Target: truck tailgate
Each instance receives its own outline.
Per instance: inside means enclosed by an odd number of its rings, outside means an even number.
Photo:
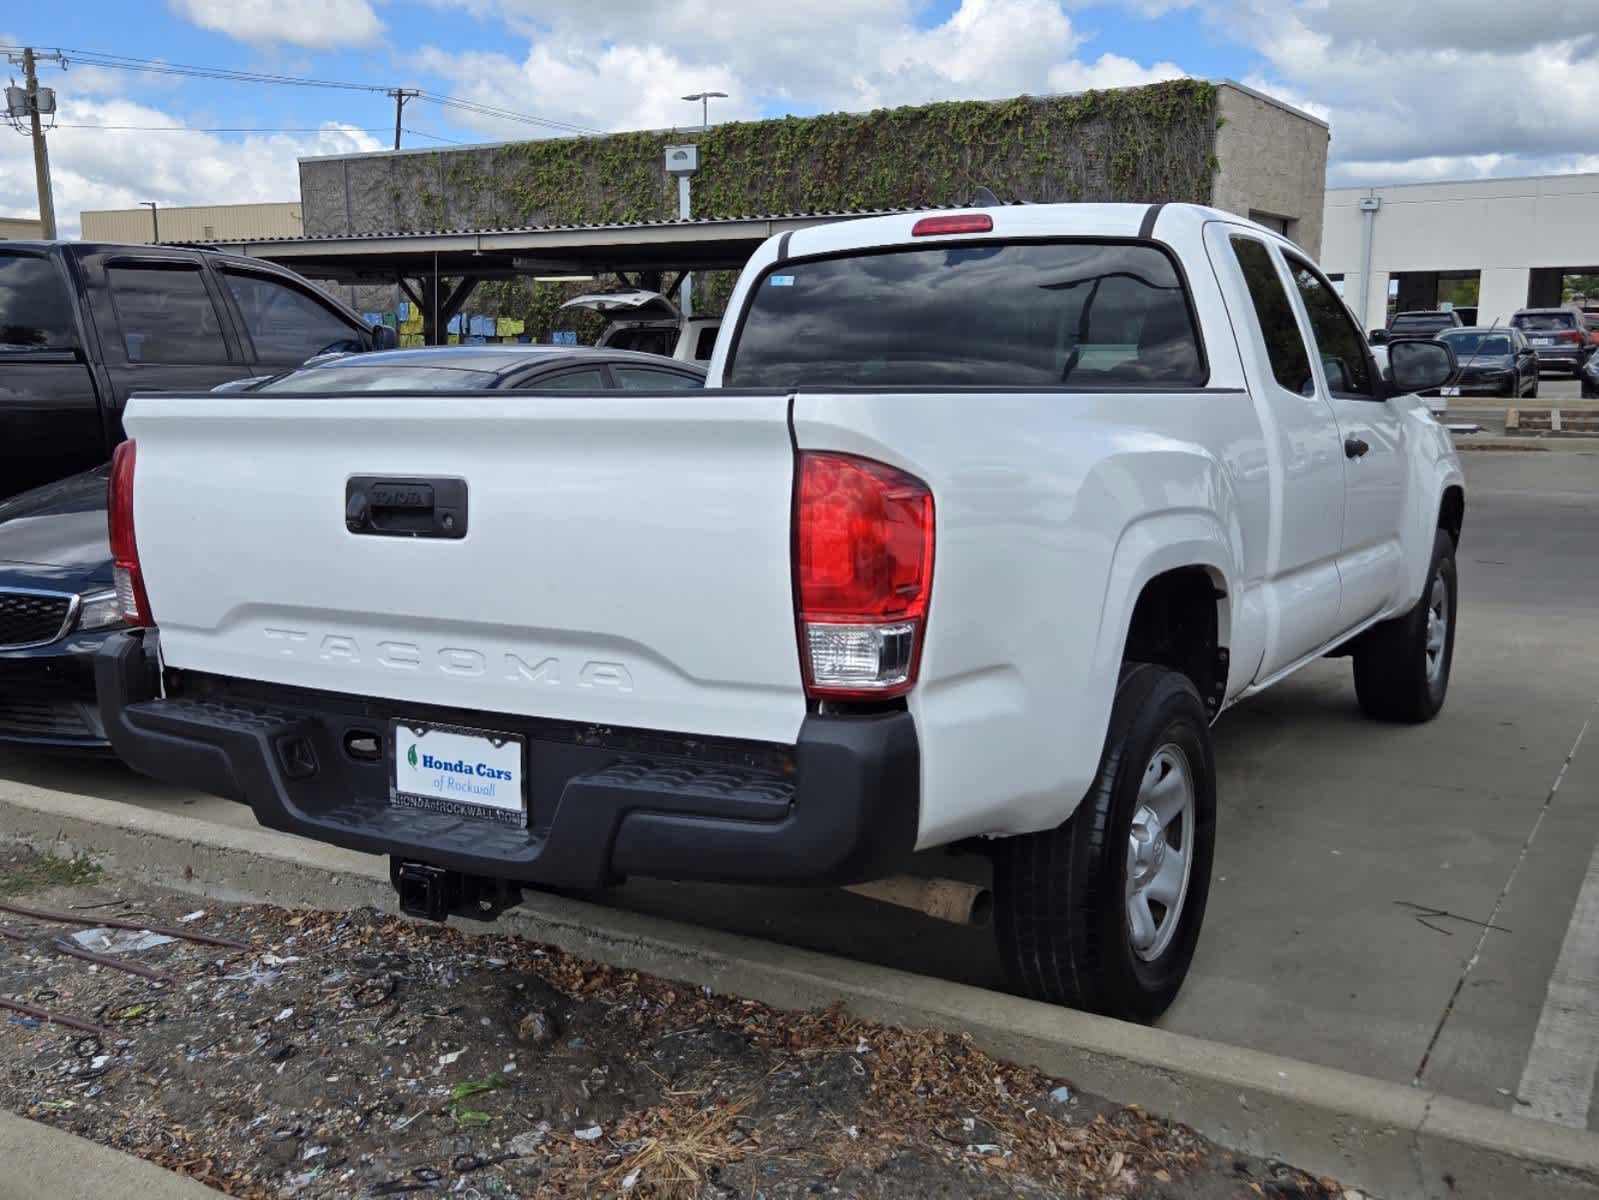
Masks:
[[[129,406],[125,424],[138,445],[134,511],[141,560],[167,666],[284,684],[471,710],[792,743],[806,712],[796,646],[790,555],[793,456],[785,395],[710,391],[662,395],[501,393],[324,397],[239,394],[140,398]],[[346,529],[346,488],[351,477],[465,480],[468,532],[459,538],[358,535]]]

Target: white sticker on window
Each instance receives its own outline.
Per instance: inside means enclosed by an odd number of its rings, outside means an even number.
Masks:
[[[795,279],[794,275],[773,275],[769,277],[770,286],[781,287],[793,286]]]

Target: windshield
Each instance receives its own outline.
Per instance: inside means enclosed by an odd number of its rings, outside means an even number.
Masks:
[[[1444,341],[1454,349],[1458,360],[1462,362],[1473,356],[1508,356],[1511,352],[1509,338],[1505,335],[1488,335],[1473,333],[1446,333],[1441,335],[1438,340]]]
[[[366,365],[348,364],[305,369],[271,379],[250,390],[263,392],[292,393],[402,391],[444,391],[485,389],[494,386],[495,373],[465,369],[409,365]]]
[[[755,285],[728,369],[729,386],[1094,388],[1103,386],[1184,387],[1203,385],[1206,372],[1181,278],[1169,256],[1153,246],[1115,243],[965,243],[785,263],[771,269]]]
[[[1559,331],[1572,330],[1577,326],[1574,314],[1561,312],[1559,313],[1531,313],[1517,314],[1512,320],[1512,324],[1525,330]]]

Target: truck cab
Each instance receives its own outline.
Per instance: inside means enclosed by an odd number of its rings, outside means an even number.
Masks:
[[[231,380],[286,370],[325,350],[369,350],[385,344],[393,336],[292,273],[261,261],[201,250],[164,246],[14,241],[0,246],[0,499],[104,463],[123,436],[121,415],[131,393],[152,390],[204,390]]]

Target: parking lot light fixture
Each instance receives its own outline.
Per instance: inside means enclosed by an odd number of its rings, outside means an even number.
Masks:
[[[691,102],[699,101],[702,105],[702,123],[701,128],[702,132],[708,129],[708,108],[709,100],[715,98],[728,98],[728,94],[718,91],[703,91],[703,92],[686,95],[682,99]]]

